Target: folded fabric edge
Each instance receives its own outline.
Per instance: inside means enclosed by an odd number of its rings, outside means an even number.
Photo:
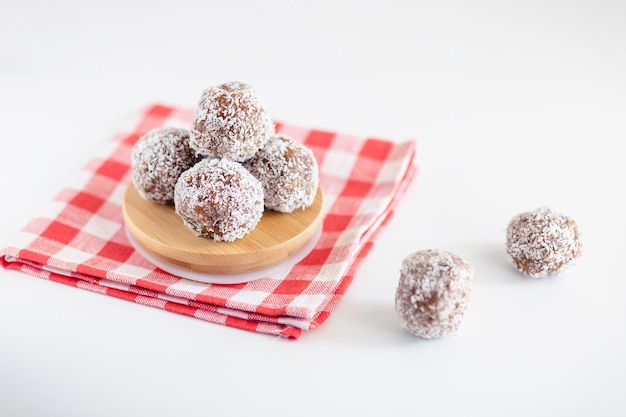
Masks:
[[[416,141],[410,141],[398,145],[408,145],[408,156],[406,164],[400,171],[403,172],[401,179],[397,182],[390,199],[387,205],[372,222],[368,228],[362,234],[360,241],[364,241],[371,240],[371,234],[375,234],[392,216],[393,212],[403,197],[416,176],[418,169],[416,159]]]
[[[376,238],[383,230],[385,225],[393,215],[395,208],[406,193],[410,185],[415,178],[418,171],[416,156],[416,141],[406,142],[409,146],[409,157],[406,165],[403,169],[404,174],[399,182],[389,203],[376,219],[370,225],[362,234],[359,241],[360,246],[349,263],[348,269],[338,284],[338,288],[324,307],[323,311],[311,320],[309,331],[319,327],[330,315],[330,313],[339,302],[344,295],[359,269],[363,261],[367,256],[374,245]]]
[[[145,305],[214,323],[258,333],[273,335],[292,340],[297,340],[304,330],[308,330],[308,323],[289,317],[279,318],[277,322],[258,320],[243,317],[241,313],[219,308],[214,311],[208,310],[153,296],[139,294],[119,288],[102,285],[96,282],[90,282],[70,275],[65,271],[52,271],[40,265],[38,266],[25,260],[8,255],[0,256],[0,263],[5,269],[19,271],[35,277],[67,285],[73,287]]]

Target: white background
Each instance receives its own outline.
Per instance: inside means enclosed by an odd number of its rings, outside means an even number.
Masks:
[[[420,173],[358,273],[342,302],[323,326],[293,342],[221,326],[46,281],[13,271],[0,270],[0,416],[164,416],[168,415],[359,416],[626,416],[626,203],[626,4],[622,1],[314,1],[111,1],[107,2],[2,0],[0,4],[0,172],[3,190],[0,235],[2,242],[21,228],[139,108],[154,101],[194,107],[203,87],[230,80],[248,81],[262,93],[274,118],[305,126],[398,140],[417,139]],[[458,334],[427,342],[401,330],[392,305],[400,261],[413,250],[438,247],[454,251],[474,265],[476,272],[469,309]],[[575,268],[541,281],[524,278],[507,264],[504,245],[505,226],[514,214],[546,205],[576,219],[584,236],[583,256]]]

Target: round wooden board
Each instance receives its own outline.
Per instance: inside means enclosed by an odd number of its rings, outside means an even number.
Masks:
[[[212,274],[234,274],[259,270],[275,265],[287,259],[297,252],[315,233],[321,225],[322,220],[323,194],[319,187],[313,204],[305,210],[297,210],[291,213],[282,213],[271,210],[265,210],[261,220],[255,228],[246,236],[233,242],[217,242],[210,238],[196,236],[190,229],[186,227],[172,205],[164,205],[149,201],[141,197],[131,181],[125,192],[122,205],[124,220],[129,232],[155,257],[165,262],[185,269]]]

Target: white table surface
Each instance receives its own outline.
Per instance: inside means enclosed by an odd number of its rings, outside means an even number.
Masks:
[[[84,2],[63,0],[0,2],[0,172],[3,188],[0,243],[19,230],[116,131],[133,112],[152,101],[194,107],[203,87],[229,80],[247,81],[261,91],[274,117],[294,124],[398,140],[417,139],[421,172],[357,274],[346,295],[325,324],[294,342],[234,329],[38,279],[22,273],[0,269],[0,416],[127,416],[206,415],[319,416],[626,416],[626,202],[626,3],[619,1],[428,2],[424,1],[265,2],[139,1]],[[427,248],[451,249],[474,265],[476,272],[469,308],[458,334],[428,342],[402,331],[392,307],[400,260],[414,250]],[[573,269],[545,280],[526,279],[511,268],[505,257],[504,232],[513,214],[547,205],[576,219],[584,236],[584,255]]]

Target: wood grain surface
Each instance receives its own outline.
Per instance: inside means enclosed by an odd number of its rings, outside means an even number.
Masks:
[[[216,274],[231,274],[254,271],[274,265],[287,259],[299,250],[315,233],[322,223],[323,193],[319,187],[313,204],[305,210],[297,210],[292,213],[282,213],[266,209],[260,222],[248,235],[233,242],[217,242],[210,238],[196,236],[193,231],[186,227],[172,205],[164,205],[143,199],[131,182],[125,192],[123,202],[123,216],[129,232],[155,257],[173,265],[194,271]]]

